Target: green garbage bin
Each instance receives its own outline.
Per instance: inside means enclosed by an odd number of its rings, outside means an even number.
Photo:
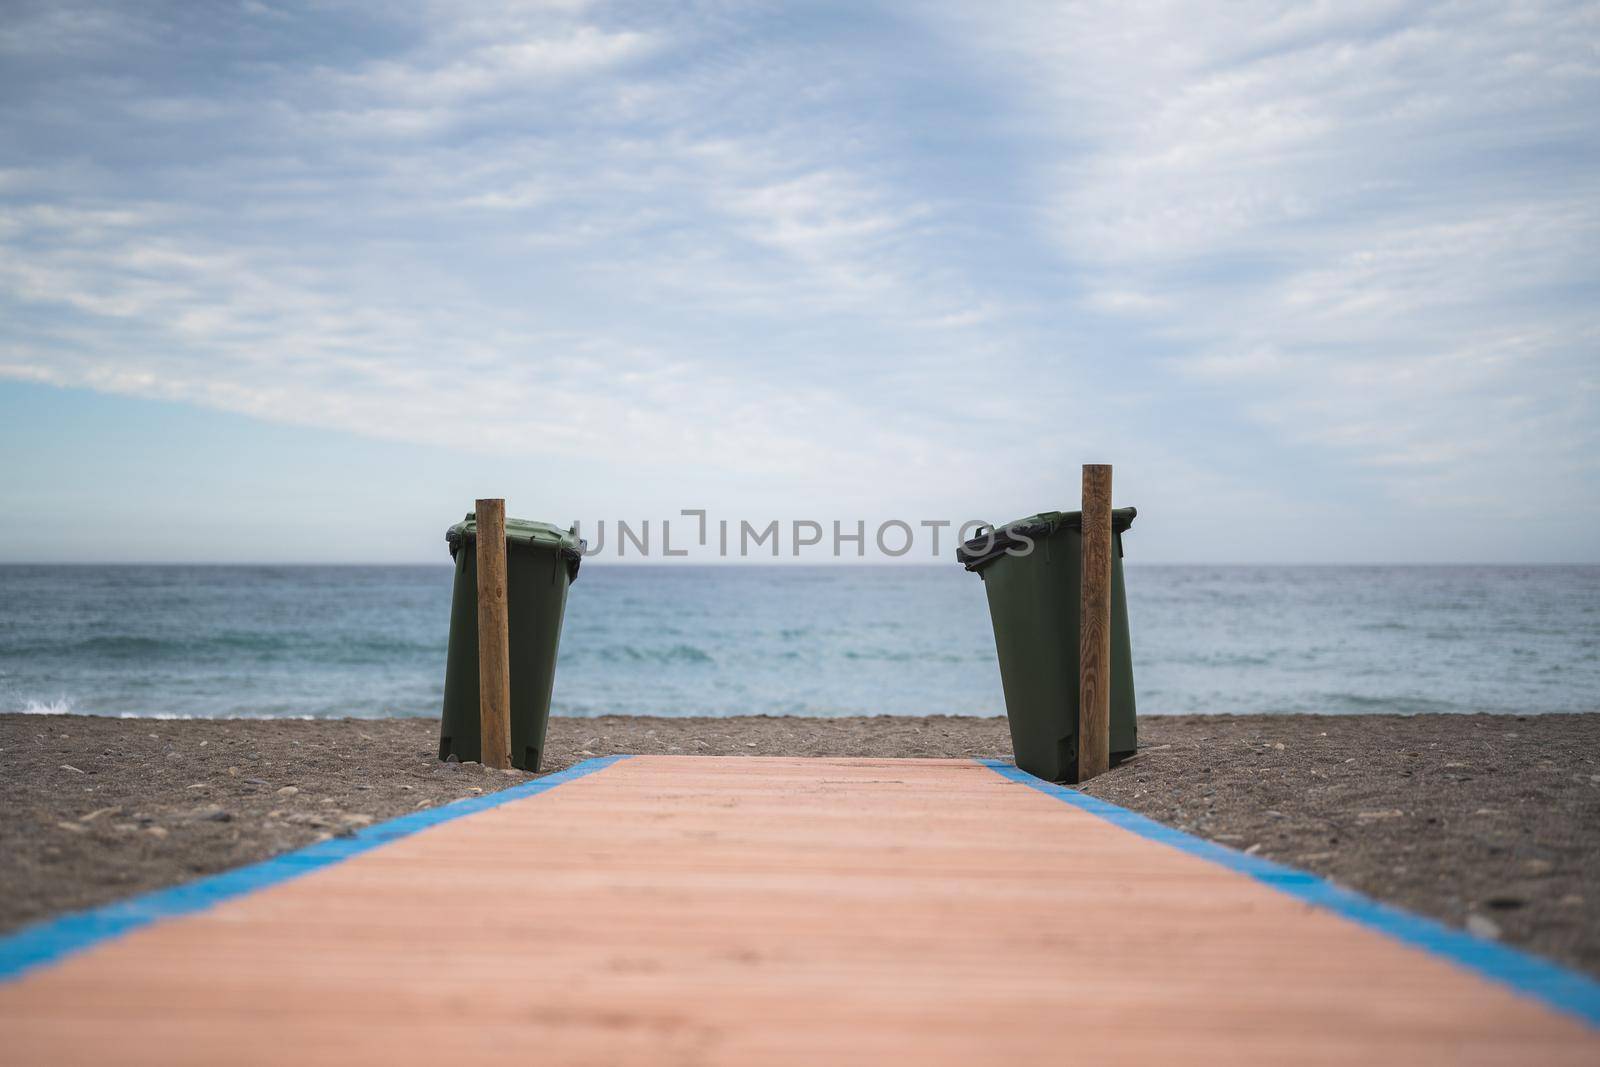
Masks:
[[[1076,781],[1079,692],[1079,639],[1081,606],[1082,512],[1046,512],[1010,523],[962,543],[956,558],[984,581],[994,633],[1016,766],[1037,777],[1052,781]],[[1114,509],[1111,629],[1110,744],[1113,763],[1136,749],[1136,719],[1131,652],[1122,559],[1122,534],[1132,525],[1136,508]]]
[[[580,567],[584,544],[574,533],[546,523],[506,518],[506,591],[510,664],[510,736],[512,765],[527,771],[538,771],[544,743],[561,629],[568,589]],[[445,533],[455,570],[439,750],[441,761],[453,754],[461,761],[481,761],[475,514],[471,513]]]

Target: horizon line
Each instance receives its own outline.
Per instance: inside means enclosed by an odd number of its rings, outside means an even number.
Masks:
[[[250,560],[0,560],[0,567],[313,567],[386,568],[405,567],[453,569],[453,561]],[[1549,568],[1600,567],[1600,561],[1511,561],[1479,560],[1414,561],[1293,560],[1287,561],[1223,560],[1219,561],[1177,560],[1143,560],[1124,557],[1126,567],[1534,567]],[[626,559],[585,557],[587,567],[611,565],[629,568],[820,568],[839,567],[940,568],[960,566],[958,560],[920,560],[853,559],[825,560],[745,559],[699,560]]]

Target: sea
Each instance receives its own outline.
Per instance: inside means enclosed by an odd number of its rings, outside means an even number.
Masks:
[[[1142,713],[1538,713],[1600,710],[1600,566],[1209,566],[1129,564],[1126,572],[1138,710]],[[452,582],[449,566],[246,566],[0,565],[0,711],[166,717],[336,717],[437,716],[441,705]],[[570,591],[552,706],[555,715],[1003,715],[1003,694],[982,581],[955,565],[621,565],[589,560]]]

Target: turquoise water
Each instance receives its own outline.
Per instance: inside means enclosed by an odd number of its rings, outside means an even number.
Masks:
[[[1408,567],[1154,566],[1128,563],[1128,582],[1139,709],[1144,712],[1600,711],[1600,567]],[[0,566],[0,709],[146,715],[342,716],[437,715],[442,689],[452,572],[444,567]],[[956,566],[624,567],[589,560],[572,590],[553,703],[557,714],[1000,714],[1004,707],[981,581]]]

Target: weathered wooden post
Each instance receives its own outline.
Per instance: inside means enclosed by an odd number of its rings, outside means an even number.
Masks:
[[[1083,782],[1109,769],[1110,747],[1110,675],[1112,558],[1113,542],[1112,517],[1112,466],[1086,463],[1082,469],[1082,562],[1081,579],[1079,740],[1077,781]]]
[[[479,672],[480,759],[484,766],[499,769],[510,768],[510,694],[508,616],[506,593],[506,553],[504,499],[478,499],[475,504]]]

